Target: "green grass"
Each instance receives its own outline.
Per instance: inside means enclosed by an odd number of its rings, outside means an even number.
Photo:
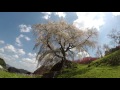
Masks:
[[[120,66],[116,67],[111,67],[106,66],[102,67],[93,67],[87,71],[87,72],[80,75],[75,75],[72,77],[86,78],[120,78]]]
[[[66,68],[63,69],[61,73],[61,74],[58,75],[57,78],[120,78],[120,50],[117,51],[111,54],[106,56],[103,58],[97,60],[93,62],[88,65],[79,64],[75,63],[67,63],[70,64],[70,67]],[[41,78],[41,76],[35,76],[34,74],[34,76],[22,74],[10,73],[9,72],[0,70],[0,78]]]
[[[37,76],[33,75],[29,75],[23,74],[11,73],[6,71],[0,70],[0,78],[40,78],[42,76],[38,76],[36,75]]]
[[[97,60],[91,63],[90,65],[76,64],[76,68],[72,68],[64,69],[61,73],[61,74],[56,77],[59,78],[120,78],[120,50],[117,51],[111,54],[106,56],[103,58]]]
[[[94,67],[88,67],[85,65],[78,65],[76,69],[66,69],[61,72],[63,73],[59,75],[58,78],[120,78],[120,66],[101,66],[97,67],[93,66]]]
[[[90,64],[90,66],[104,66],[105,65],[110,66],[108,65],[113,66],[120,65],[120,50],[119,50],[115,52],[102,58],[95,61]]]

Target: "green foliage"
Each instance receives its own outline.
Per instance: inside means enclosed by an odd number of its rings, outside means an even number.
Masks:
[[[5,69],[6,65],[5,61],[1,58],[0,59],[0,65],[2,65]]]

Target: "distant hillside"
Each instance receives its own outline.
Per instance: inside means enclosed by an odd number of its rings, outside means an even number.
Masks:
[[[28,71],[23,69],[18,69],[14,67],[9,67],[7,70],[9,71],[7,72],[18,73],[30,74],[31,72]]]
[[[0,65],[1,65],[5,68],[6,67],[6,63],[5,63],[4,59],[0,58]]]
[[[9,67],[13,67],[8,64],[6,64],[6,69],[8,69]]]
[[[20,73],[28,74],[32,73],[28,71],[23,69],[18,69],[9,65],[10,64],[6,64],[4,60],[1,58],[0,59],[0,64],[3,68],[8,70],[9,72]]]

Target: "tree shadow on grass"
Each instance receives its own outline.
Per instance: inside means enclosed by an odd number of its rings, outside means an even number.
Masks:
[[[76,75],[80,75],[84,74],[90,70],[92,69],[88,67],[85,68],[77,70],[78,69],[75,69],[69,70],[69,69],[62,72],[62,75],[60,77],[66,78],[70,78],[75,76]]]

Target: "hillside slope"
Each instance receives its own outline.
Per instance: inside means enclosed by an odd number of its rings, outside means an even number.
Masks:
[[[58,75],[57,78],[120,78],[120,50],[117,51],[109,55],[105,56],[105,57],[92,62],[91,64],[87,65],[80,64],[76,64],[76,67],[78,68],[70,68],[62,70],[61,74]]]
[[[91,63],[90,66],[94,66],[92,65],[97,66],[105,66],[103,65],[111,66],[115,66],[120,65],[120,50],[118,50],[100,59],[98,59],[98,60]]]

